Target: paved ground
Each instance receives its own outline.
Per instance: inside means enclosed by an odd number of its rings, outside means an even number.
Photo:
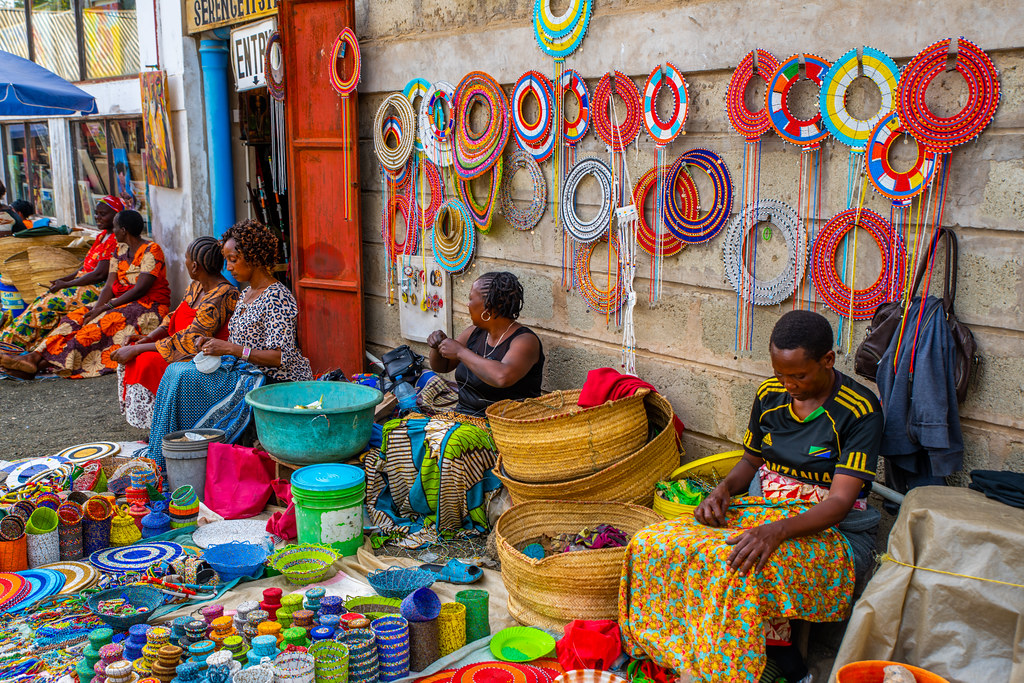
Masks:
[[[111,375],[95,379],[79,380],[50,379],[28,382],[0,380],[0,459],[7,460],[50,455],[68,446],[95,440],[132,441],[145,437],[147,432],[130,427],[119,412],[116,390],[116,376]]]

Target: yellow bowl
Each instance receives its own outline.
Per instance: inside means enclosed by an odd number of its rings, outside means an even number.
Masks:
[[[720,480],[724,479],[735,465],[742,459],[743,450],[735,450],[717,454],[693,461],[676,469],[670,476],[670,480],[676,480],[684,478],[698,476]],[[655,495],[654,502],[652,507],[654,511],[666,519],[673,519],[685,514],[692,516],[697,506],[682,504],[667,500],[659,490]]]

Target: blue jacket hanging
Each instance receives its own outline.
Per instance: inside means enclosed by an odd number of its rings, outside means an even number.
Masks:
[[[919,462],[922,455],[930,462],[931,474],[940,477],[951,475],[961,469],[963,458],[963,443],[954,378],[955,356],[955,342],[943,312],[942,301],[939,297],[927,297],[919,331],[917,329],[920,297],[915,297],[905,317],[906,323],[900,344],[899,335],[895,335],[879,363],[876,381],[885,418],[885,424],[880,452],[887,460],[909,472],[920,472]],[[899,348],[898,367],[893,368],[898,344]],[[914,372],[909,371],[913,360]]]

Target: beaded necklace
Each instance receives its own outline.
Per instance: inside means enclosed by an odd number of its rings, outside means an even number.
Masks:
[[[611,218],[612,206],[613,176],[610,168],[601,160],[592,157],[582,159],[570,170],[562,190],[561,207],[565,230],[578,242],[588,244],[601,238],[607,233]],[[592,219],[585,221],[579,217],[575,205],[576,195],[581,181],[588,175],[593,176],[597,182],[601,195],[598,211]]]
[[[269,95],[276,101],[283,101],[285,96],[283,48],[281,43],[282,39],[280,32],[275,30],[268,40],[264,53],[264,72]]]
[[[723,229],[730,215],[733,201],[732,182],[728,169],[721,157],[712,151],[704,149],[695,149],[682,154],[672,166],[668,173],[663,200],[665,204],[666,224],[672,234],[682,241],[693,244],[708,241],[713,238]],[[688,207],[683,204],[677,194],[671,191],[677,184],[679,175],[686,172],[691,165],[705,172],[711,179],[714,191],[707,214],[694,220],[690,218]]]
[[[438,81],[429,87],[422,99],[420,111],[419,126],[425,153],[430,161],[442,168],[451,166],[453,162],[454,117],[452,113],[452,97],[454,93],[454,86],[445,81]]]
[[[373,141],[375,154],[383,167],[394,173],[399,173],[405,168],[413,149],[416,129],[416,115],[408,98],[403,93],[392,93],[386,97],[377,110],[374,119]],[[392,137],[397,141],[394,146],[389,145],[388,140]],[[393,109],[397,117],[387,116]],[[393,136],[388,136],[389,131]]]
[[[555,232],[562,235],[562,286],[568,290],[574,288],[575,253],[577,246],[569,233],[563,229],[559,204],[561,195],[560,186],[569,168],[576,165],[576,148],[587,132],[590,120],[590,97],[584,79],[574,70],[562,71],[563,64],[557,59],[554,82],[557,86],[557,92],[554,99],[555,113],[555,170],[552,195]],[[565,118],[563,103],[566,93],[571,93],[575,99],[578,106],[578,112],[574,120],[570,121]]]
[[[747,205],[730,223],[723,241],[723,256],[726,278],[739,296],[752,305],[765,306],[777,304],[796,293],[799,283],[803,280],[808,258],[808,244],[807,233],[802,228],[795,210],[781,201],[770,199],[761,199],[755,204]],[[749,252],[745,246],[746,242],[760,239],[755,226],[761,221],[767,221],[779,229],[788,247],[788,258],[781,272],[769,281],[756,278],[756,270],[753,264],[744,262],[744,254]]]
[[[461,273],[467,268],[475,250],[475,232],[469,211],[458,199],[450,199],[441,207],[436,216],[432,233],[432,247],[434,258],[440,267],[453,274]],[[448,220],[450,232],[445,230],[445,221]]]
[[[482,232],[488,232],[491,226],[493,212],[502,179],[503,165],[503,159],[499,156],[496,163],[491,169],[491,177],[487,199],[484,204],[478,204],[473,196],[470,181],[457,177],[456,182],[457,191],[462,202],[468,209],[473,222]]]
[[[528,71],[522,75],[516,83],[510,96],[510,105],[513,127],[517,144],[537,161],[542,162],[549,158],[554,149],[553,120],[553,107],[554,91],[551,81],[538,71]],[[531,123],[527,120],[524,108],[525,101],[531,93],[537,102],[539,112],[536,121]]]
[[[614,269],[614,284],[609,283],[608,289],[599,289],[594,282],[591,267],[591,259],[598,240],[583,245],[577,250],[575,268],[579,291],[591,310],[604,315],[608,318],[619,312],[623,302],[622,290],[623,280],[621,265],[621,259],[619,255],[620,247],[618,237],[612,232],[609,236],[608,247],[609,251],[608,264],[610,277]],[[611,257],[614,250],[615,258]]]
[[[653,256],[658,247],[666,258],[680,253],[686,244],[666,230],[658,234],[657,239],[661,242],[660,247],[655,246],[655,231],[647,221],[643,208],[652,189],[656,189],[659,172],[657,168],[651,168],[639,179],[633,189],[633,201],[637,209],[638,227],[637,231],[638,245],[649,255]],[[676,190],[680,197],[680,206],[693,221],[699,216],[697,188],[690,174],[683,173],[678,175]],[[664,174],[667,169],[662,169],[660,173]]]
[[[355,90],[361,77],[361,54],[358,41],[351,27],[345,27],[337,37],[332,49],[328,69],[331,85],[341,97],[342,140],[350,140],[351,119],[354,114],[349,97]],[[348,188],[352,186],[354,172],[351,161],[351,155],[345,154],[344,158],[345,218],[351,217],[351,193]],[[342,60],[351,60],[351,72],[348,78],[343,77]]]
[[[592,0],[572,0],[564,13],[558,17],[551,15],[550,0],[535,0],[533,13],[535,36],[539,46],[547,54],[557,59],[563,59],[571,54],[579,47],[587,30],[592,12]]]
[[[420,107],[415,100],[420,99],[420,105],[431,87],[429,82],[422,78],[412,78],[406,85],[403,90],[403,94],[409,101],[410,105],[412,105],[417,117]],[[414,140],[414,151],[424,153],[424,146],[422,137],[423,131],[416,125]]]
[[[504,175],[499,195],[499,206],[507,222],[517,230],[532,230],[539,222],[543,215],[547,199],[547,188],[544,176],[537,162],[532,155],[520,149],[516,149],[512,152],[509,163],[508,170]],[[524,169],[529,173],[532,185],[532,196],[529,206],[524,210],[517,207],[512,197],[513,189],[512,184],[515,174]]]
[[[592,115],[595,131],[608,147],[615,152],[621,152],[636,140],[639,134],[643,117],[640,93],[632,79],[620,72],[616,71],[602,76],[594,90],[592,105]],[[613,124],[611,120],[610,107],[613,92],[621,98],[626,106],[626,116],[621,124]]]
[[[511,126],[508,105],[504,92],[494,78],[481,71],[474,71],[465,76],[456,88],[453,98],[455,113],[455,144],[454,167],[457,175],[463,179],[472,179],[485,173],[495,165],[503,150],[508,138]],[[487,108],[488,114],[487,126],[478,135],[471,130],[470,115],[474,104],[483,102]]]

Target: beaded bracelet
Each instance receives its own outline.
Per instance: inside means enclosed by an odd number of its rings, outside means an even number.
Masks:
[[[655,243],[654,229],[647,221],[643,208],[652,189],[657,189],[658,168],[651,168],[639,179],[633,189],[633,202],[637,209],[637,240],[640,247],[648,254],[655,255]],[[677,190],[681,198],[681,208],[694,221],[698,216],[698,198],[696,185],[691,177],[685,173],[678,174]],[[667,230],[661,229],[658,239],[661,244],[661,254],[665,257],[674,256],[682,250],[685,244]]]
[[[952,40],[946,39],[932,44],[915,56],[903,70],[897,89],[897,108],[900,123],[928,150],[943,153],[975,137],[991,122],[999,103],[1000,89],[997,70],[988,55],[973,43],[961,37],[955,45],[955,67],[966,82],[968,90],[967,102],[961,111],[950,117],[940,117],[932,112],[926,103],[926,91],[936,76],[944,70],[952,54]]]
[[[816,148],[830,133],[822,122],[822,115],[819,110],[810,120],[798,119],[789,109],[787,98],[790,90],[800,77],[802,63],[807,78],[811,80],[820,88],[822,84],[822,78],[831,66],[829,62],[812,54],[795,55],[784,61],[769,79],[766,91],[766,106],[772,126],[783,139],[799,146],[811,149]]]
[[[468,209],[473,223],[483,232],[488,232],[491,226],[492,215],[502,178],[503,164],[503,159],[499,156],[497,162],[491,169],[491,178],[487,201],[482,205],[478,204],[473,196],[469,181],[461,178],[456,178],[456,186],[458,194],[462,202]]]
[[[264,51],[264,67],[265,79],[269,94],[275,101],[283,101],[285,94],[285,81],[282,39],[280,32],[275,30],[269,38]]]
[[[746,92],[752,79],[757,76],[765,80],[777,71],[779,63],[775,56],[765,50],[757,49],[746,54],[734,71],[729,82],[726,98],[726,107],[727,115],[734,130],[749,141],[754,141],[770,129],[771,125],[768,111],[765,106],[755,112],[748,108],[746,102]]]
[[[416,127],[415,113],[409,100],[402,93],[392,93],[386,97],[378,108],[374,118],[374,151],[381,164],[390,171],[397,172],[403,168],[412,153]],[[388,130],[394,130],[397,140],[393,147],[388,145]],[[387,117],[387,129],[385,125],[386,116],[392,108],[396,113],[398,118]]]
[[[517,149],[512,152],[508,169],[504,176],[499,194],[499,205],[502,213],[509,224],[518,230],[531,230],[538,224],[545,210],[547,199],[547,185],[543,174],[536,160],[529,153]],[[512,196],[513,188],[512,184],[515,174],[523,169],[527,170],[530,176],[532,185],[532,195],[529,206],[525,210],[517,207]]]
[[[440,267],[451,273],[460,273],[467,268],[475,249],[475,232],[468,209],[458,200],[450,199],[437,212],[432,233],[432,249],[434,257]],[[449,224],[449,230],[445,229],[446,218]]]
[[[330,59],[329,74],[332,86],[341,96],[347,96],[354,91],[361,77],[361,55],[358,41],[351,27],[345,27],[337,37],[333,46]],[[353,60],[352,74],[346,79],[339,71],[339,63],[349,51]]]
[[[570,0],[569,6],[561,16],[555,18],[551,13],[550,0],[535,0],[533,13],[535,36],[539,46],[547,54],[557,59],[570,55],[579,47],[587,30],[591,16],[593,0]]]
[[[870,179],[875,189],[881,194],[891,199],[894,205],[904,206],[910,203],[914,197],[923,192],[933,177],[936,166],[936,154],[923,147],[916,138],[910,137],[917,149],[917,156],[910,168],[904,171],[896,171],[889,162],[889,152],[893,144],[909,131],[900,126],[897,114],[892,112],[881,120],[870,135],[865,156],[866,167]]]
[[[899,284],[894,288],[892,283],[903,283],[906,265],[906,253],[902,237],[887,220],[872,210],[864,208],[854,208],[842,212],[830,219],[818,233],[814,242],[811,259],[811,272],[815,289],[830,309],[842,316],[858,320],[870,319],[879,305],[888,301],[890,292],[899,289]],[[837,252],[844,236],[856,227],[864,228],[870,233],[881,253],[882,266],[879,276],[869,288],[853,291],[840,277],[836,267]]]
[[[708,241],[713,238],[724,228],[732,209],[733,195],[731,177],[727,167],[721,157],[707,149],[695,149],[682,154],[671,167],[665,179],[663,200],[664,204],[666,225],[672,234],[682,241],[690,243],[699,243]],[[679,183],[679,175],[685,172],[686,166],[694,166],[704,171],[711,179],[714,191],[709,210],[705,216],[693,219],[677,193],[671,190]]]
[[[682,131],[688,112],[688,99],[686,82],[678,68],[669,61],[655,67],[650,74],[645,85],[643,101],[644,125],[656,144],[665,145],[675,140]],[[658,93],[663,86],[669,89],[673,99],[673,108],[672,113],[667,120],[663,120],[657,110]]]
[[[748,205],[731,222],[723,240],[723,256],[726,277],[732,287],[743,299],[756,305],[764,306],[778,304],[793,294],[804,277],[808,258],[808,239],[795,210],[783,202],[772,199],[762,199]],[[781,232],[788,248],[788,258],[781,272],[770,280],[757,279],[750,271],[751,264],[744,263],[743,253],[749,250],[749,240],[759,240],[757,224],[768,221]]]
[[[414,78],[409,81],[403,89],[402,93],[409,101],[416,113],[421,109],[417,106],[416,99],[423,100],[430,88],[430,83],[422,78]],[[419,152],[424,152],[424,147],[422,137],[423,131],[417,128],[414,137],[414,149]]]
[[[639,136],[642,117],[642,105],[639,91],[631,78],[615,70],[614,75],[607,73],[600,79],[593,93],[592,114],[596,132],[613,151],[621,152]],[[622,99],[626,106],[626,116],[618,126],[611,121],[610,108],[612,91]]]
[[[578,72],[571,70],[565,70],[559,80],[559,90],[558,95],[559,101],[563,101],[566,94],[571,93],[576,100],[578,111],[575,119],[571,121],[565,118],[566,107],[561,107],[562,111],[563,139],[567,144],[573,145],[579,142],[585,135],[588,129],[590,120],[590,96],[585,82]]]
[[[858,152],[864,151],[873,130],[880,120],[895,110],[895,95],[900,73],[894,61],[885,53],[865,45],[859,57],[857,49],[851,49],[835,61],[823,77],[819,97],[819,108],[826,126],[834,137]],[[876,85],[881,95],[879,110],[866,119],[857,119],[846,108],[847,89],[861,73]]]
[[[511,122],[505,93],[495,79],[482,71],[474,71],[466,75],[456,88],[453,98],[455,113],[455,143],[454,168],[459,177],[466,179],[478,177],[493,167],[503,151],[511,129]],[[480,134],[474,134],[470,125],[470,117],[474,104],[482,101],[488,109],[488,123]]]
[[[451,166],[453,162],[453,145],[455,120],[452,107],[454,87],[446,81],[438,81],[432,85],[422,99],[419,117],[419,127],[425,153],[430,161],[442,168]]]
[[[564,228],[573,238],[582,243],[590,243],[602,237],[609,230],[612,207],[612,192],[614,179],[610,168],[601,160],[591,157],[582,159],[571,168],[564,182],[562,192],[560,210]],[[586,175],[592,175],[597,181],[601,194],[599,208],[595,216],[589,221],[582,220],[577,213],[575,205],[576,194],[581,182]]]
[[[620,245],[617,237],[612,231],[607,248],[615,252],[615,258],[610,260],[615,266],[615,282],[608,290],[598,289],[594,283],[591,268],[591,259],[598,241],[583,245],[576,251],[575,266],[577,277],[578,288],[589,309],[609,316],[619,310],[623,302],[623,283]]]

